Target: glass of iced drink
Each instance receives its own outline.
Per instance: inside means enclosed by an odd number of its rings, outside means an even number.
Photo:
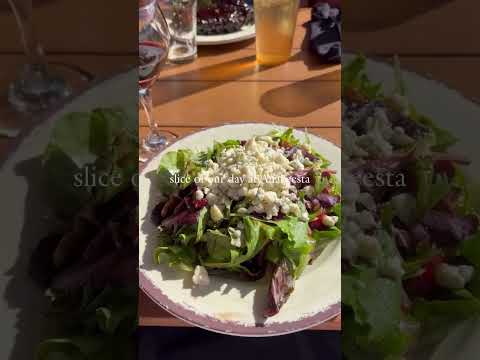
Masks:
[[[256,56],[258,64],[264,66],[271,66],[287,62],[291,53],[293,38],[296,26],[297,16],[300,0],[254,0],[255,10],[256,36]]]

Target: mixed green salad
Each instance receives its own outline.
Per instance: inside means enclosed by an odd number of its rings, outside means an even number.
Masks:
[[[36,358],[40,360],[55,359],[87,360],[92,359],[132,359],[136,357],[135,333],[137,324],[138,254],[138,193],[133,181],[138,169],[138,145],[137,124],[134,117],[119,109],[100,108],[87,113],[71,113],[57,121],[42,160],[42,168],[49,199],[56,215],[51,233],[40,240],[30,259],[30,274],[44,290],[51,303],[50,309],[39,309],[46,312],[50,321],[57,325],[57,337],[47,339],[38,346]]]
[[[216,142],[206,151],[194,152],[188,149],[168,152],[162,158],[156,174],[162,199],[151,212],[151,219],[158,228],[158,243],[154,255],[154,260],[191,273],[193,282],[197,287],[209,285],[209,275],[236,274],[244,279],[257,280],[267,275],[270,280],[268,305],[264,313],[265,317],[276,315],[294,288],[295,279],[299,278],[307,265],[317,257],[328,243],[340,237],[340,187],[334,171],[329,168],[330,162],[313,148],[307,135],[304,143],[295,137],[292,128],[246,139]]]
[[[371,82],[366,73],[366,58],[357,57],[342,69],[342,227],[342,315],[343,337],[342,348],[346,359],[400,359],[424,345],[431,346],[440,340],[460,321],[480,314],[480,236],[477,209],[463,169],[470,163],[467,158],[450,153],[450,147],[458,141],[453,135],[437,126],[434,121],[416,111],[407,98],[406,88],[397,60],[395,70],[396,88],[392,95],[383,94],[381,85]]]

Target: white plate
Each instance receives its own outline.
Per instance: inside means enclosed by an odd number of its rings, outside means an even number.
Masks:
[[[197,45],[221,45],[226,44],[235,43],[255,38],[256,33],[255,29],[255,25],[250,25],[243,26],[241,30],[233,33],[217,35],[197,35]]]
[[[39,168],[35,168],[41,161],[37,158],[43,153],[48,142],[55,122],[65,114],[76,111],[89,111],[99,106],[122,106],[131,99],[124,98],[118,89],[132,88],[137,89],[138,85],[137,70],[119,75],[96,86],[80,95],[32,129],[11,151],[8,158],[1,166],[0,174],[1,178],[0,197],[2,201],[1,219],[2,229],[2,245],[0,253],[0,292],[2,296],[0,303],[0,322],[2,329],[0,343],[0,360],[34,359],[33,352],[38,342],[47,336],[50,322],[46,321],[47,299],[27,274],[27,267],[31,252],[41,238],[49,233],[50,226],[46,218],[49,214],[49,209],[42,197],[41,187],[39,179]],[[130,105],[136,110],[136,101]]]
[[[304,273],[296,282],[295,290],[277,315],[266,320],[261,328],[259,324],[263,322],[262,313],[266,303],[268,287],[266,280],[251,282],[224,279],[211,275],[211,285],[203,289],[194,288],[191,279],[191,273],[177,271],[165,265],[154,265],[152,255],[155,244],[155,227],[150,221],[151,210],[158,202],[158,192],[151,182],[162,156],[167,152],[184,148],[195,150],[201,150],[211,146],[214,141],[225,141],[229,139],[248,139],[255,135],[261,135],[282,127],[265,124],[232,124],[201,131],[182,139],[154,158],[141,173],[139,183],[140,193],[139,216],[141,224],[139,231],[139,248],[140,278],[141,286],[154,301],[175,315],[195,325],[222,333],[244,336],[271,336],[299,331],[325,321],[338,314],[341,291],[341,251],[340,240],[329,245],[321,255]],[[339,148],[331,143],[316,136],[311,135],[313,147],[332,162],[332,167],[341,175],[341,153]],[[303,140],[305,134],[295,130],[295,135]]]

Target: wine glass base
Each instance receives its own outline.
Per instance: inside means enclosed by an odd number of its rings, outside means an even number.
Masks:
[[[150,133],[143,141],[143,148],[148,151],[152,152],[156,152],[164,149],[169,143],[167,137],[162,134],[158,133]]]
[[[33,77],[22,76],[11,84],[8,91],[8,101],[17,111],[25,113],[33,113],[43,111],[49,109],[65,100],[72,92],[63,79],[54,77],[43,76]]]

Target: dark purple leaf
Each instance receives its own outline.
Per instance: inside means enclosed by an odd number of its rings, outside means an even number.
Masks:
[[[332,207],[339,202],[339,197],[336,195],[331,195],[323,193],[320,193],[320,194],[316,196],[316,198],[319,202],[321,206],[328,209]]]
[[[317,157],[309,152],[308,151],[307,149],[303,148],[301,148],[303,156],[311,161],[317,161],[318,159]]]
[[[161,211],[161,218],[163,219],[170,215],[173,211],[177,205],[182,199],[176,195],[171,195],[163,207]]]
[[[413,225],[409,232],[412,239],[415,245],[421,243],[429,243],[430,241],[430,235],[424,225],[420,224],[416,224],[414,225]]]
[[[55,276],[51,285],[52,289],[59,290],[72,290],[77,289],[92,281],[94,278],[97,283],[106,276],[110,272],[112,268],[119,260],[119,252],[115,252],[106,255],[98,261],[94,263],[78,263],[75,265],[69,267],[64,271]]]
[[[172,229],[181,225],[191,225],[196,224],[196,223],[198,219],[198,212],[192,212],[188,210],[186,210],[178,214],[170,216],[170,217],[165,219],[161,222],[161,226],[171,230]]]
[[[464,239],[478,230],[479,221],[477,216],[473,215],[463,216],[459,215],[455,216],[449,213],[435,210],[430,210],[425,216],[422,222],[430,233],[432,240],[440,245],[449,246],[457,244]]]
[[[187,205],[186,202],[187,202],[186,198],[184,198],[176,205],[173,211],[173,215],[175,215],[187,209]]]
[[[298,149],[298,147],[294,146],[295,147],[291,147],[285,150],[285,156],[291,161],[293,159],[293,155],[295,154]]]
[[[279,312],[281,308],[286,302],[294,289],[294,284],[295,280],[292,271],[291,267],[286,259],[283,259],[273,270],[272,277],[269,289],[267,302],[267,306],[264,312],[264,317],[269,317],[273,316]]]
[[[195,182],[190,183],[185,189],[180,190],[179,195],[177,195],[181,198],[185,198],[188,197],[197,190],[197,186]]]

